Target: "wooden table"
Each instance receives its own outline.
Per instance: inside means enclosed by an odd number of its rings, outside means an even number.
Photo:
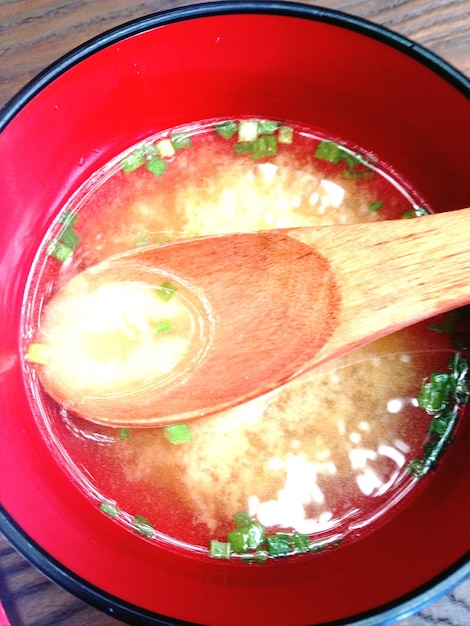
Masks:
[[[0,108],[4,105],[16,92],[39,72],[61,55],[92,37],[126,21],[160,10],[190,3],[170,0],[40,0],[0,0]],[[356,14],[386,26],[424,45],[441,56],[465,74],[470,76],[470,0],[326,0],[318,3],[305,1],[311,4],[318,4]],[[12,626],[110,626],[119,622],[90,607],[60,588],[38,572],[0,536],[0,597]],[[428,626],[433,623],[448,626],[470,626],[470,580],[466,580],[448,595],[419,613],[400,622],[401,626]]]

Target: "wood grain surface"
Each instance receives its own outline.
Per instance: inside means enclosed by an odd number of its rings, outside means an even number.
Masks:
[[[168,0],[141,1],[123,0],[0,0],[0,107],[4,106],[12,96],[42,70],[66,52],[108,29],[127,21],[154,12],[190,3]],[[390,28],[432,50],[466,75],[470,75],[470,0],[325,0],[322,4],[328,8],[337,9],[363,17]],[[80,601],[38,572],[0,536],[0,599],[12,626],[117,626],[119,622]],[[466,580],[446,596],[430,606],[400,622],[401,626],[428,626],[432,624],[443,626],[470,626],[470,580]],[[321,2],[305,2],[310,5]]]

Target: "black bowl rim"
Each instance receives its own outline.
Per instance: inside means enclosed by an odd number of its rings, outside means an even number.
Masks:
[[[385,27],[348,13],[319,6],[281,0],[277,2],[255,1],[234,2],[221,0],[188,5],[154,13],[128,22],[106,31],[70,51],[41,72],[16,94],[0,111],[0,133],[34,97],[67,70],[97,52],[121,40],[157,27],[196,18],[234,14],[273,14],[295,17],[328,23],[358,32],[385,43],[406,54],[433,71],[470,100],[470,79],[443,59],[423,46]],[[5,509],[0,504],[0,530],[10,543],[35,567],[53,581],[72,594],[101,611],[124,622],[138,626],[187,626],[191,623],[156,614],[123,601],[101,590],[75,574],[52,557],[27,535]],[[439,575],[401,598],[363,614],[349,617],[345,620],[333,621],[315,626],[385,626],[416,612],[447,593],[470,576],[470,550],[465,556]]]
[[[141,33],[156,27],[194,18],[228,14],[250,13],[283,15],[325,22],[347,28],[381,41],[403,52],[434,71],[470,99],[470,78],[436,54],[425,47],[383,26],[348,13],[333,9],[284,0],[274,2],[261,0],[236,2],[221,0],[188,5],[150,14],[130,21],[104,32],[72,50],[47,67],[29,82],[0,110],[0,133],[29,101],[60,75],[79,62],[102,49],[127,37]]]
[[[37,569],[61,587],[89,605],[118,620],[133,626],[204,626],[204,625],[180,620],[155,613],[134,605],[103,591],[62,565],[59,561],[52,557],[25,533],[1,504],[0,507],[0,530],[15,549]],[[418,588],[392,602],[367,612],[344,619],[313,624],[310,626],[386,626],[421,610],[447,593],[470,576],[470,551],[465,556],[439,575]]]

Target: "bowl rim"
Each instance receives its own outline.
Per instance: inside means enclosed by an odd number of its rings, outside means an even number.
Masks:
[[[258,0],[248,1],[215,0],[156,12],[124,23],[108,30],[90,39],[66,53],[35,76],[8,101],[0,111],[0,133],[31,99],[67,70],[93,54],[121,40],[157,27],[196,18],[236,14],[271,14],[302,18],[335,25],[360,33],[385,43],[406,54],[432,70],[470,99],[470,78],[441,57],[424,46],[386,27],[349,13],[316,5],[309,5],[291,0],[269,1]]]
[[[76,597],[93,607],[114,618],[135,626],[196,626],[196,624],[157,614],[136,606],[104,591],[80,577],[51,556],[24,532],[4,508],[0,504],[0,531],[15,549],[37,569],[55,583]],[[410,592],[405,596],[369,612],[350,618],[326,622],[323,626],[386,626],[414,614],[444,596],[470,576],[470,553],[421,587]]]
[[[256,1],[233,1],[217,0],[154,12],[112,28],[76,47],[48,66],[24,86],[0,111],[0,132],[5,129],[32,99],[66,71],[89,57],[115,43],[132,36],[163,26],[192,19],[235,14],[266,14],[300,18],[334,25],[357,32],[384,43],[407,55],[433,71],[470,100],[470,78],[433,52],[386,27],[348,13],[334,9],[284,0],[274,2]],[[131,624],[155,626],[186,625],[190,623],[157,614],[123,601],[91,584],[65,567],[30,538],[0,504],[0,531],[21,555],[46,576],[66,590],[87,603],[111,616]],[[470,552],[445,571],[422,586],[386,605],[381,606],[369,612],[343,620],[328,622],[328,626],[352,625],[359,626],[385,626],[415,613],[444,595],[470,576]]]

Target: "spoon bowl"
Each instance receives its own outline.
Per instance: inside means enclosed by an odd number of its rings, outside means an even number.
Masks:
[[[417,322],[470,302],[470,290],[467,279],[470,268],[470,254],[466,242],[470,224],[470,208],[458,211],[413,219],[354,225],[287,229],[204,237],[145,247],[117,255],[81,273],[70,282],[79,283],[79,288],[64,287],[53,299],[56,309],[83,315],[83,306],[67,306],[67,300],[79,298],[84,288],[87,295],[107,284],[140,284],[157,292],[166,283],[178,292],[196,327],[185,350],[178,351],[170,373],[145,369],[129,391],[116,385],[101,390],[95,376],[86,392],[67,383],[62,387],[47,365],[40,370],[40,379],[52,397],[86,419],[115,426],[154,426],[184,421],[225,410],[270,391],[313,368],[362,345]],[[63,340],[54,336],[54,325],[48,331],[55,351]],[[99,332],[93,353],[105,352]],[[67,316],[62,327],[77,328],[77,322]],[[83,345],[89,330],[85,325],[83,337],[79,335],[76,344]]]

